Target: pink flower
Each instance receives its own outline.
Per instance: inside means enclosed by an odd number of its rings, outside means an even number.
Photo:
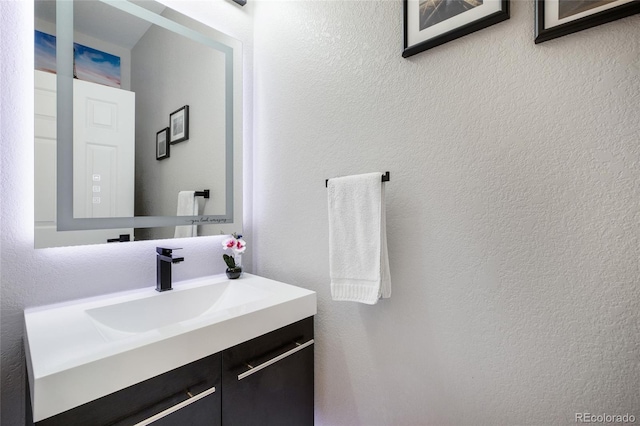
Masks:
[[[223,249],[231,249],[235,254],[239,254],[243,253],[246,249],[246,243],[241,237],[234,235],[224,239],[222,243]]]
[[[236,245],[237,240],[235,238],[231,237],[230,237],[223,240],[222,245],[225,250],[231,248],[229,249],[233,249]]]
[[[233,248],[233,250],[236,254],[241,253],[243,253],[246,249],[246,243],[244,240],[240,239],[239,238],[236,242],[235,248]]]

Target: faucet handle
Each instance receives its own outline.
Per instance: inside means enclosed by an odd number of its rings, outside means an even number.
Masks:
[[[174,247],[176,248],[174,248],[156,247],[156,252],[161,255],[166,256],[171,256],[173,250],[179,250],[183,248]]]

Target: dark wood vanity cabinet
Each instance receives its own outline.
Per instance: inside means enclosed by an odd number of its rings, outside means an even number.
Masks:
[[[205,426],[216,426],[221,424],[221,360],[222,354],[218,353],[199,360],[103,397],[36,423],[36,426],[65,426],[80,425],[93,426],[104,425],[131,426],[149,420],[157,418],[152,424],[159,426],[176,426],[180,425]]]
[[[314,425],[314,363],[313,318],[310,317],[223,351],[222,402],[222,424],[232,426],[271,426],[293,425],[297,426]]]
[[[160,426],[249,426],[313,425],[314,373],[313,334],[313,316],[202,359],[38,422],[35,426],[112,426],[133,426],[139,423]],[[34,424],[27,419],[27,425]]]

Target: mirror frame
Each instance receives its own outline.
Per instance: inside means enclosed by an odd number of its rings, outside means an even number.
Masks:
[[[225,151],[226,174],[225,215],[179,216],[148,216],[93,218],[74,218],[73,213],[73,43],[74,37],[73,14],[73,1],[63,0],[56,2],[57,54],[57,165],[57,226],[59,231],[128,228],[147,228],[189,225],[218,225],[221,235],[242,231],[242,43],[237,40],[167,7],[163,13],[170,10],[171,19],[124,0],[98,0],[111,6],[206,45],[225,54],[225,106],[226,110]]]

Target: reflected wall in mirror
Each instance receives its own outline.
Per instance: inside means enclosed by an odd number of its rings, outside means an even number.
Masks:
[[[37,0],[35,6],[36,51],[35,92],[35,240],[36,248],[101,243],[110,241],[142,240],[241,232],[242,204],[242,127],[241,42],[153,1],[95,0],[71,1]],[[169,127],[166,151],[171,153],[158,162],[158,133]],[[190,196],[191,192],[208,190],[208,197]]]

